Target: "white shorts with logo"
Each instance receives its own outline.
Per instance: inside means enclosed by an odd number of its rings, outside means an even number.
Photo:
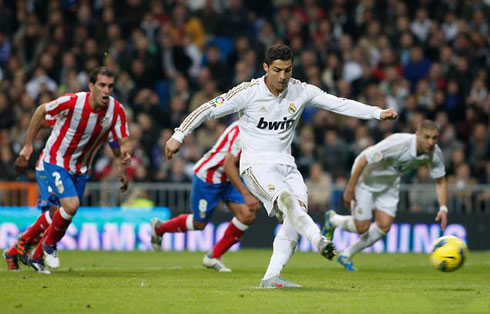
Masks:
[[[242,176],[249,191],[262,202],[269,216],[272,217],[276,215],[277,208],[274,207],[274,203],[279,195],[284,191],[287,190],[291,192],[302,202],[307,206],[307,202],[308,198],[307,193],[307,189],[302,176],[295,166],[284,164],[254,164],[245,170],[242,174]]]
[[[393,187],[381,192],[372,192],[358,184],[355,189],[355,195],[356,201],[352,213],[356,220],[371,220],[373,214],[373,210],[376,209],[384,212],[393,217],[395,217],[399,198],[399,190],[397,187]]]

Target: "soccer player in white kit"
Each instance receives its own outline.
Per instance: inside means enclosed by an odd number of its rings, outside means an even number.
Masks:
[[[293,65],[292,50],[286,45],[279,44],[268,47],[263,67],[267,75],[260,78],[245,82],[197,108],[186,118],[167,142],[165,148],[166,154],[169,159],[179,150],[185,137],[206,120],[219,118],[234,113],[239,113],[239,123],[242,154],[240,161],[240,172],[249,190],[264,204],[269,216],[277,216],[283,224],[274,241],[270,264],[260,285],[264,287],[298,287],[298,285],[283,279],[280,275],[282,269],[286,265],[293,253],[300,235],[312,242],[322,255],[329,259],[336,255],[334,245],[322,235],[318,227],[307,213],[307,189],[291,154],[291,145],[295,130],[305,106],[309,104],[344,115],[365,119],[396,119],[397,112],[365,105],[356,101],[335,97],[314,86],[291,78]]]
[[[393,134],[375,145],[369,147],[359,154],[354,163],[349,181],[343,196],[346,208],[351,208],[351,215],[346,216],[338,215],[332,209],[326,212],[323,233],[331,241],[336,227],[340,227],[345,230],[362,234],[358,240],[339,254],[337,261],[350,271],[357,271],[351,259],[353,255],[365,248],[371,246],[388,232],[395,218],[399,196],[400,176],[407,171],[423,166],[429,167],[431,177],[436,181],[436,190],[440,207],[435,219],[440,222],[443,231],[447,223],[447,186],[443,155],[437,144],[439,129],[433,121],[425,120],[419,126],[415,134],[403,133]],[[375,210],[375,223],[370,222]]]

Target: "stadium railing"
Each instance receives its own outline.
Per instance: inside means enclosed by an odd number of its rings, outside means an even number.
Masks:
[[[117,206],[134,206],[131,204],[138,204],[137,200],[148,200],[155,206],[167,207],[175,214],[190,211],[191,184],[185,183],[130,183],[130,189],[125,193],[119,193],[119,182],[88,182],[86,189],[85,196],[82,202],[82,206],[112,207]],[[449,208],[451,212],[468,214],[477,213],[490,214],[490,185],[449,185]],[[400,193],[399,212],[414,213],[434,213],[438,210],[437,197],[434,184],[402,184]],[[38,195],[37,187],[34,183],[14,182],[0,182],[0,206],[35,206]],[[338,209],[343,206],[341,200],[343,189],[334,187],[330,201],[325,207]],[[222,204],[220,208],[225,208]]]

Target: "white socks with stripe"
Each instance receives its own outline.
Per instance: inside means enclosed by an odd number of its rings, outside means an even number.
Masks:
[[[263,278],[265,280],[275,276],[279,276],[283,268],[288,264],[289,260],[293,254],[298,242],[299,235],[294,228],[287,217],[284,222],[274,240],[273,245],[273,253],[271,258],[266,272]]]
[[[67,221],[71,221],[71,220],[73,216],[69,214],[65,211],[63,207],[60,207],[59,210],[59,212],[62,218]]]
[[[189,214],[186,218],[186,227],[188,231],[190,231],[194,230],[193,218],[193,214]]]
[[[370,246],[380,239],[385,236],[386,233],[379,228],[376,223],[371,223],[370,227],[368,231],[361,235],[359,239],[346,249],[340,254],[346,256],[351,257],[358,252],[365,248]]]
[[[341,227],[343,230],[351,232],[356,232],[357,234],[357,229],[356,229],[353,216],[349,215],[343,216],[345,215],[341,215],[335,214],[330,219],[333,225],[337,227]]]

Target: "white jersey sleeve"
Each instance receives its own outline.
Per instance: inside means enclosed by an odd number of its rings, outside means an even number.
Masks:
[[[443,153],[442,152],[438,145],[436,145],[434,151],[433,155],[432,162],[429,166],[430,170],[430,174],[431,178],[436,179],[443,177],[446,174],[445,169]]]
[[[408,146],[407,137],[403,134],[393,134],[380,142],[366,149],[363,154],[365,155],[368,164],[375,164],[387,159],[391,159],[395,160],[399,158],[409,147]]]
[[[343,115],[364,119],[370,119],[374,118],[380,120],[380,117],[382,109],[375,106],[369,106],[356,101],[338,97],[327,93],[315,86],[307,83],[308,101],[313,106],[331,111]]]
[[[252,83],[248,82],[244,82],[230,90],[225,94],[220,95],[197,108],[193,112],[188,115],[179,127],[175,129],[175,133],[172,137],[180,142],[182,142],[185,136],[189,134],[206,120],[221,118],[221,117],[235,113],[243,109],[246,97],[243,95],[247,93],[246,89]]]

